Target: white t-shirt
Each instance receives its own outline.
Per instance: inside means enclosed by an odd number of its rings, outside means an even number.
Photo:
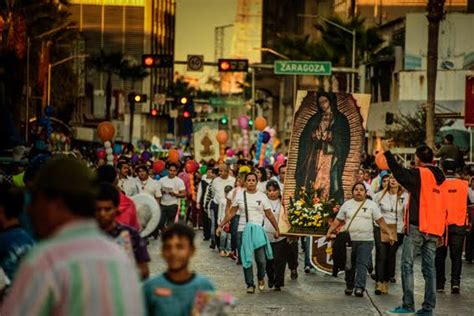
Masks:
[[[470,187],[469,186],[468,193],[469,203],[470,205],[474,204],[474,190]]]
[[[171,192],[178,193],[186,190],[185,184],[182,179],[176,176],[172,178],[165,176],[159,180],[162,197],[161,200],[161,204],[166,206],[173,205],[178,205],[178,198],[169,194]]]
[[[246,218],[244,198],[244,192],[246,192],[246,196],[248,213],[248,222],[259,225],[264,225],[265,211],[267,209],[271,209],[270,203],[267,197],[264,193],[258,191],[254,193],[250,193],[242,190],[237,195],[232,204],[233,207],[238,207],[241,214],[238,229],[239,233],[244,230],[246,223]]]
[[[264,222],[264,227],[268,237],[271,243],[277,242],[282,240],[286,237],[283,237],[275,238],[275,230],[269,219],[265,217]],[[276,200],[270,200],[269,198],[268,202],[269,201],[273,215],[278,223],[279,221],[281,208],[282,208],[281,200],[280,199]]]
[[[370,200],[366,200],[364,204],[352,222],[349,231],[352,240],[357,241],[374,241],[373,222],[378,220],[383,217],[376,203]],[[352,199],[344,203],[338,213],[336,218],[345,221],[345,225],[344,230],[346,230],[354,215],[359,207],[364,202],[359,202]]]
[[[161,194],[159,182],[149,177],[145,181],[141,181],[138,177],[135,179],[135,183],[137,187],[138,191],[138,193],[146,193],[156,198],[160,198]]]
[[[220,177],[215,178],[213,182],[212,181],[212,185],[214,192],[214,200],[213,198],[214,203],[218,204],[220,200],[224,197],[225,197],[225,188],[226,186],[230,186],[234,187],[236,179],[229,175],[227,179],[223,179]]]
[[[128,196],[132,196],[137,194],[140,192],[139,191],[136,179],[129,177],[125,178],[119,179],[118,184],[119,188]]]
[[[266,193],[267,190],[266,189],[267,181],[262,181],[264,182],[258,182],[257,185],[257,190],[263,193]]]
[[[384,191],[381,191],[375,195],[375,201],[378,205],[382,215],[384,219],[387,224],[397,224],[397,232],[402,234],[403,230],[403,217],[405,206],[408,200],[408,195],[406,192],[402,193],[399,198],[397,194],[393,195],[389,194],[388,192],[383,196]],[[399,199],[397,203],[397,198]]]
[[[367,195],[371,197],[372,198],[374,198],[374,190],[373,192],[371,185],[367,182],[365,181],[363,182],[367,192]]]
[[[218,211],[218,223],[222,222],[223,218],[224,220],[226,209],[227,204],[227,200],[226,198],[222,198],[219,204]]]

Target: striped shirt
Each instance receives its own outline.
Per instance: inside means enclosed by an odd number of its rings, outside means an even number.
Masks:
[[[100,232],[94,220],[75,221],[63,227],[50,238],[40,243],[28,253],[20,267],[10,293],[0,311],[0,315],[7,315],[11,316],[20,315],[66,315],[70,316],[83,315],[144,315],[144,302],[141,292],[141,288],[135,266],[124,251]]]

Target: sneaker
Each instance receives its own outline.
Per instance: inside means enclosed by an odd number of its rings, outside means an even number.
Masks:
[[[247,289],[246,293],[250,294],[254,294],[255,292],[255,286],[248,286]]]
[[[375,287],[375,295],[381,295],[383,291],[383,286],[382,282],[376,282]]]
[[[216,247],[216,245],[214,241],[211,241],[211,243],[209,247],[211,248],[209,249],[215,249]]]
[[[460,294],[460,286],[458,285],[453,285],[451,288],[451,294]]]
[[[357,288],[356,290],[355,288],[354,295],[357,297],[363,297],[364,290],[363,289]]]
[[[433,315],[433,311],[431,310],[422,309],[418,310],[415,314],[416,315],[431,316]]]
[[[281,291],[281,287],[277,286],[275,286],[274,291],[279,292]]]
[[[274,285],[273,281],[270,281],[269,279],[268,284],[268,286],[271,290],[274,286]]]
[[[400,306],[386,312],[387,314],[400,315],[414,315],[415,313],[415,311],[410,309],[405,308],[402,306]]]
[[[444,287],[439,287],[436,289],[437,293],[445,293],[445,291]]]
[[[292,269],[294,270],[291,270],[291,272],[290,276],[292,280],[296,280],[298,278],[298,274],[296,269]]]
[[[304,271],[307,275],[308,274],[311,272],[311,268],[308,266],[307,265],[304,269]]]
[[[353,289],[351,288],[346,288],[344,292],[345,294],[345,295],[349,296],[352,295],[353,291]]]
[[[229,258],[233,260],[237,260],[237,256],[235,252],[233,251],[231,251],[228,255]]]
[[[389,290],[389,283],[387,282],[382,282],[382,294],[386,294],[384,295],[388,294]]]
[[[263,280],[259,280],[258,283],[258,287],[260,291],[263,291],[265,287],[265,281]]]

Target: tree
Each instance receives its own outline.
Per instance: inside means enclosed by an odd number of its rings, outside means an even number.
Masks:
[[[426,111],[420,108],[417,112],[411,115],[400,115],[395,117],[393,126],[386,129],[385,134],[386,138],[393,138],[397,144],[407,147],[416,147],[425,142],[425,134],[427,121],[426,118]],[[443,127],[452,125],[455,120],[436,118],[434,122],[435,129],[439,131]]]
[[[106,120],[110,120],[111,114],[112,92],[112,76],[115,75],[119,76],[122,69],[123,69],[124,55],[120,52],[115,52],[107,53],[102,50],[99,53],[91,58],[91,63],[93,68],[100,73],[107,75],[106,88]]]
[[[426,112],[426,144],[434,149],[435,135],[435,123],[434,125],[435,117],[435,105],[436,87],[438,55],[438,48],[439,28],[440,22],[444,15],[444,0],[429,0],[427,8],[428,14],[427,13],[428,25],[428,41],[427,64],[427,101],[425,110]]]
[[[135,64],[137,65],[130,64],[130,62],[125,61],[127,62],[122,63],[119,73],[120,78],[124,80],[125,81],[130,81],[131,84],[130,89],[133,91],[135,87],[135,83],[138,81],[141,81],[150,75],[150,73],[141,65]]]

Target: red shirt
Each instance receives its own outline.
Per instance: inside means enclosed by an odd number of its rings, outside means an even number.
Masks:
[[[140,225],[137,217],[137,213],[135,203],[129,198],[124,194],[120,192],[119,215],[116,217],[116,221],[121,224],[130,226],[134,228],[138,231],[140,231]]]

